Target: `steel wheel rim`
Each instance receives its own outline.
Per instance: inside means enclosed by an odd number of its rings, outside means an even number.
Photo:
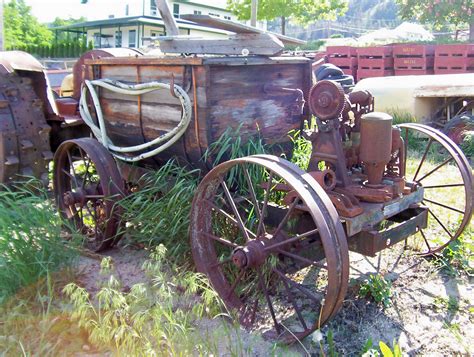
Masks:
[[[121,209],[116,203],[123,195],[123,182],[113,159],[103,146],[94,139],[84,138],[80,139],[67,141],[60,145],[55,155],[54,162],[54,188],[57,206],[62,217],[67,221],[71,222],[75,229],[85,236],[84,243],[87,248],[97,252],[112,246],[120,237],[118,233]],[[80,164],[85,167],[78,170]]]
[[[300,316],[301,307],[291,302],[292,309],[296,312],[292,315],[300,322],[300,329],[289,334],[278,328],[279,324],[283,325],[283,320],[279,321],[274,308],[271,301],[275,296],[265,291],[265,298],[269,312],[273,321],[273,327],[278,333],[272,337],[288,343],[293,342],[296,338],[300,339],[312,332],[334,315],[342,303],[341,294],[345,295],[347,285],[348,259],[341,262],[341,256],[338,252],[341,246],[330,241],[332,228],[329,227],[314,199],[315,191],[308,185],[307,181],[279,163],[277,158],[266,156],[254,156],[230,161],[217,166],[209,172],[198,187],[193,203],[191,215],[191,242],[194,259],[198,270],[208,275],[214,289],[220,294],[228,308],[246,310],[244,315],[248,316],[247,308],[256,310],[250,314],[255,316],[257,308],[251,308],[251,298],[245,299],[234,292],[239,283],[226,277],[221,264],[216,253],[216,244],[222,244],[213,238],[209,238],[209,234],[213,235],[212,219],[212,212],[217,212],[217,208],[206,202],[215,195],[222,185],[220,181],[223,175],[230,172],[232,168],[253,165],[263,167],[273,173],[272,179],[278,176],[298,188],[301,199],[309,209],[315,226],[324,238],[320,243],[323,247],[326,264],[326,268],[318,267],[322,270],[327,269],[327,286],[324,293],[324,305],[320,304],[320,316],[311,326],[305,325],[305,318]],[[294,285],[286,278],[281,275],[281,266],[276,265],[270,268],[272,274],[281,281],[278,285],[284,286],[288,300],[296,300],[294,292],[300,288]],[[258,242],[265,241],[265,249],[278,242],[276,237],[280,237],[277,228],[272,232],[268,232],[264,238],[261,230],[259,238],[249,239]],[[266,287],[257,270],[260,266],[241,269],[238,276],[248,273],[258,277],[258,283],[254,283],[254,287],[263,291]],[[271,251],[262,265],[267,263],[267,258],[281,256],[288,258],[288,253],[292,254],[289,248],[284,248],[285,254],[278,251]],[[301,241],[298,236],[287,237],[297,244]],[[240,247],[230,246],[227,250],[235,252]],[[235,255],[229,255],[226,264],[235,264],[229,261]],[[264,212],[264,200],[259,206]],[[258,306],[258,296],[253,303]],[[290,257],[295,261],[300,260],[295,257]],[[280,249],[288,245],[279,245]],[[255,234],[259,230],[257,225]],[[242,233],[245,230],[239,228]]]
[[[429,223],[435,223],[444,233],[445,241],[437,246],[431,246],[429,239],[423,230],[419,231],[427,250],[418,254],[426,256],[433,255],[441,251],[460,236],[471,221],[473,206],[473,197],[474,191],[472,173],[470,166],[467,159],[458,146],[448,137],[437,130],[422,124],[410,124],[400,124],[405,142],[405,157],[408,158],[409,134],[410,130],[416,132],[423,134],[428,141],[424,147],[423,154],[413,176],[408,176],[407,179],[412,181],[425,188],[425,196],[422,203],[428,207]],[[454,162],[459,175],[457,182],[439,184],[427,184],[425,180],[429,177],[433,180],[435,174],[444,167]],[[463,207],[456,206],[452,207],[438,199],[434,200],[430,194],[436,190],[445,190],[445,198],[454,193],[449,191],[457,188],[455,187],[464,187],[463,193],[464,201]],[[430,153],[436,147],[441,148],[446,151],[443,160],[430,170],[423,168],[425,162]],[[453,211],[459,215],[460,222],[457,226],[450,221],[446,221],[446,217],[449,217],[450,211]],[[457,197],[461,198],[458,191]],[[445,214],[440,214],[440,212],[445,212]],[[454,225],[454,229],[449,228]],[[407,165],[407,159],[404,164]],[[443,177],[438,180],[443,180]]]

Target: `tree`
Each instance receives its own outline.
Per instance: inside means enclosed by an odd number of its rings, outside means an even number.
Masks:
[[[348,0],[323,0],[319,1],[309,0],[301,0],[297,1],[291,0],[259,0],[257,16],[259,20],[272,20],[279,17],[281,20],[282,34],[285,34],[287,20],[292,19],[301,24],[306,25],[317,20],[324,19],[334,19],[338,16],[343,14],[347,10]],[[237,15],[238,20],[246,20],[250,19],[251,4],[251,0],[227,0],[228,10]]]
[[[5,43],[5,48],[11,48],[13,49],[24,48],[28,46],[44,46],[50,44],[52,37],[51,31],[44,25],[39,23],[36,17],[33,16],[31,12],[31,7],[27,6],[24,0],[13,0],[4,6],[4,21]]]
[[[429,23],[433,24],[435,28],[440,28],[448,23],[455,25],[457,27],[467,24],[469,25],[469,39],[472,43],[474,40],[474,2],[470,0],[396,0],[399,6],[400,16],[404,19],[415,19],[423,23]]]

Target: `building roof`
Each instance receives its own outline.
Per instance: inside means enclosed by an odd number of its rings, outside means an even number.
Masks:
[[[51,30],[62,30],[64,31],[77,29],[78,30],[85,28],[115,27],[116,26],[133,26],[138,24],[162,26],[166,26],[161,18],[153,16],[127,16],[129,17],[111,18],[100,20],[82,22],[63,26],[51,27]],[[208,27],[193,23],[189,21],[179,19],[175,19],[179,28],[188,29],[225,34],[229,32]]]

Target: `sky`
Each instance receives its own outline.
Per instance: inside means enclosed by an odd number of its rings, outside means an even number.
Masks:
[[[38,18],[40,22],[52,22],[56,17],[65,18],[71,17],[76,18],[83,16],[89,20],[102,19],[106,18],[110,15],[117,17],[125,16],[125,10],[126,4],[129,4],[131,11],[134,10],[135,14],[141,13],[142,6],[144,0],[89,0],[88,4],[83,5],[80,0],[24,0],[32,9],[32,13]],[[148,4],[150,0],[145,0]]]
[[[57,17],[65,18],[71,17],[76,18],[83,16],[90,20],[104,19],[112,15],[116,17],[121,17],[125,16],[125,8],[128,3],[131,15],[141,15],[143,11],[143,2],[147,8],[150,4],[150,0],[89,0],[88,4],[83,5],[80,0],[24,0],[32,8],[32,12],[42,23],[51,22]],[[196,2],[207,3],[207,4],[226,7],[226,0],[196,0]],[[3,1],[8,2],[8,0]]]

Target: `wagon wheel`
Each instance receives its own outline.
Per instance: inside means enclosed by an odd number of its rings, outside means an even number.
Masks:
[[[259,155],[232,160],[219,165],[209,172],[198,187],[192,206],[190,231],[193,256],[197,269],[205,274],[228,308],[237,310],[242,324],[264,332],[265,336],[289,343],[306,336],[318,328],[334,315],[341,305],[348,286],[349,263],[345,234],[336,212],[329,199],[313,178],[291,163],[269,155]]]
[[[99,251],[109,247],[117,241],[120,216],[120,208],[115,202],[121,198],[124,191],[124,184],[114,160],[108,151],[96,140],[89,138],[82,138],[68,141],[61,144],[54,157],[54,188],[57,205],[62,216],[69,221],[86,237],[85,244],[90,250]]]
[[[473,206],[473,183],[472,170],[466,158],[458,146],[445,135],[433,128],[419,124],[403,124],[398,126],[401,127],[405,142],[406,160],[405,168],[407,180],[422,186],[424,190],[423,204],[428,207],[428,228],[420,231],[422,242],[421,255],[431,255],[440,251],[460,236],[471,221]]]

